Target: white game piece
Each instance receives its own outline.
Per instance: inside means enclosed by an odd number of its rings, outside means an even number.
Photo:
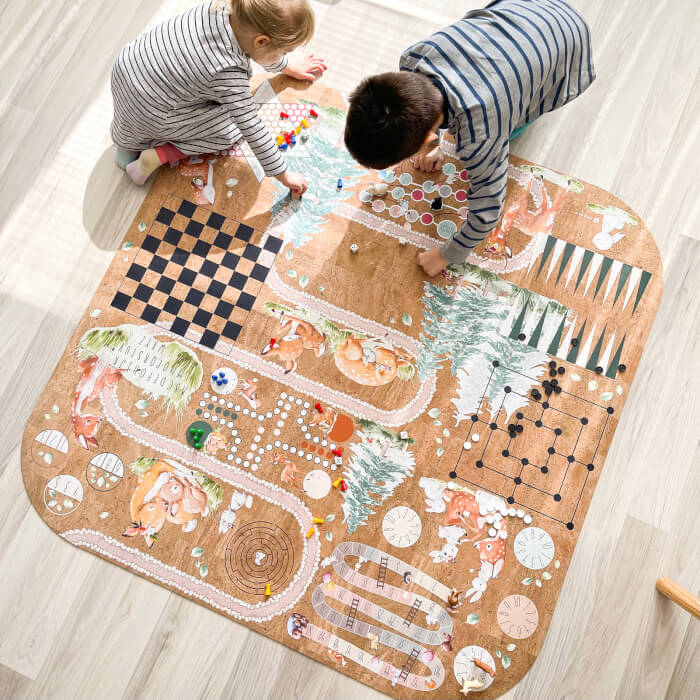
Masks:
[[[368,189],[371,194],[375,196],[383,196],[387,194],[388,188],[388,183],[380,182],[381,183],[376,183],[369,186]]]
[[[356,254],[357,253],[359,249],[358,245],[353,243],[353,244],[350,245],[350,251],[352,254]]]
[[[479,434],[476,434],[476,433],[472,435],[472,440],[473,442],[477,442],[481,439],[480,438]]]
[[[471,442],[467,441],[465,441],[463,445],[463,448],[466,450],[470,450],[472,446]]]

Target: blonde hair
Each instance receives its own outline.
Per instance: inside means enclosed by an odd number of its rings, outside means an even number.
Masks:
[[[292,49],[308,42],[313,36],[315,25],[314,15],[308,0],[221,0],[214,5],[223,5],[230,13],[232,19],[235,24],[244,25],[270,37],[273,47],[281,49]]]

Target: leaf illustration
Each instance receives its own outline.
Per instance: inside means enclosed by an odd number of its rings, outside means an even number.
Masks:
[[[546,571],[545,571],[541,573],[543,580],[550,580],[552,577],[550,573]]]
[[[505,653],[502,658],[502,665],[504,669],[505,669],[509,668],[511,664],[511,660],[509,656]]]
[[[199,571],[200,577],[205,578],[207,575],[209,570],[207,565],[203,564],[199,567]]]
[[[523,579],[521,583],[524,585],[528,586],[532,584],[533,580],[532,578],[528,577],[527,577]]]
[[[441,410],[438,408],[433,408],[428,411],[428,415],[432,418],[438,418],[441,414]]]
[[[507,651],[511,652],[515,650],[516,648],[516,644],[514,643],[509,643],[506,648],[507,650]]]
[[[204,552],[204,548],[200,546],[197,546],[192,549],[191,554],[192,557],[200,557]]]
[[[480,616],[476,613],[471,613],[466,617],[466,622],[471,625],[475,625],[479,622],[480,618]]]

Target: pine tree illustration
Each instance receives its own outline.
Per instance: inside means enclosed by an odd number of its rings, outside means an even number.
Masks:
[[[299,205],[290,210],[287,188],[277,183],[275,197],[272,209],[273,218],[272,226],[282,226],[286,242],[291,242],[296,249],[322,230],[323,223],[340,202],[353,196],[352,183],[367,171],[354,161],[342,143],[346,112],[337,108],[325,108],[318,105],[312,105],[320,115],[318,126],[304,145],[300,143],[287,151],[286,159],[290,169],[302,173],[310,186]],[[343,180],[343,189],[338,189],[337,184],[339,179]]]
[[[461,275],[461,284],[452,290],[429,283],[425,284],[423,330],[420,335],[421,347],[417,361],[419,377],[424,378],[429,372],[439,370],[446,362],[450,363],[451,371],[459,380],[458,397],[452,400],[456,407],[455,418],[457,423],[483,408],[488,409],[493,417],[503,408],[508,419],[512,413],[528,404],[527,391],[541,373],[548,356],[520,342],[509,339],[502,331],[503,324],[511,312],[513,304],[523,299],[522,289],[472,265],[464,264],[454,271]],[[494,371],[493,360],[516,372]],[[536,303],[548,304],[545,298],[534,295]],[[503,390],[507,384],[513,390],[506,395]],[[488,385],[488,394],[483,395]]]
[[[405,447],[397,447],[395,441],[389,444],[383,440],[374,438],[362,431],[358,431],[361,441],[351,445],[352,456],[343,474],[348,488],[343,494],[345,500],[342,507],[349,534],[353,533],[357,527],[365,524],[367,520],[386,499],[392,496],[395,489],[408,477],[413,475],[415,464],[414,454]],[[399,439],[405,446],[407,441]]]

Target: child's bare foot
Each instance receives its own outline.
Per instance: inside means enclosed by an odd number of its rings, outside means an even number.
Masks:
[[[125,169],[127,173],[136,185],[143,186],[152,173],[155,172],[162,163],[155,149],[149,149],[142,152],[138,159],[128,164]]]

